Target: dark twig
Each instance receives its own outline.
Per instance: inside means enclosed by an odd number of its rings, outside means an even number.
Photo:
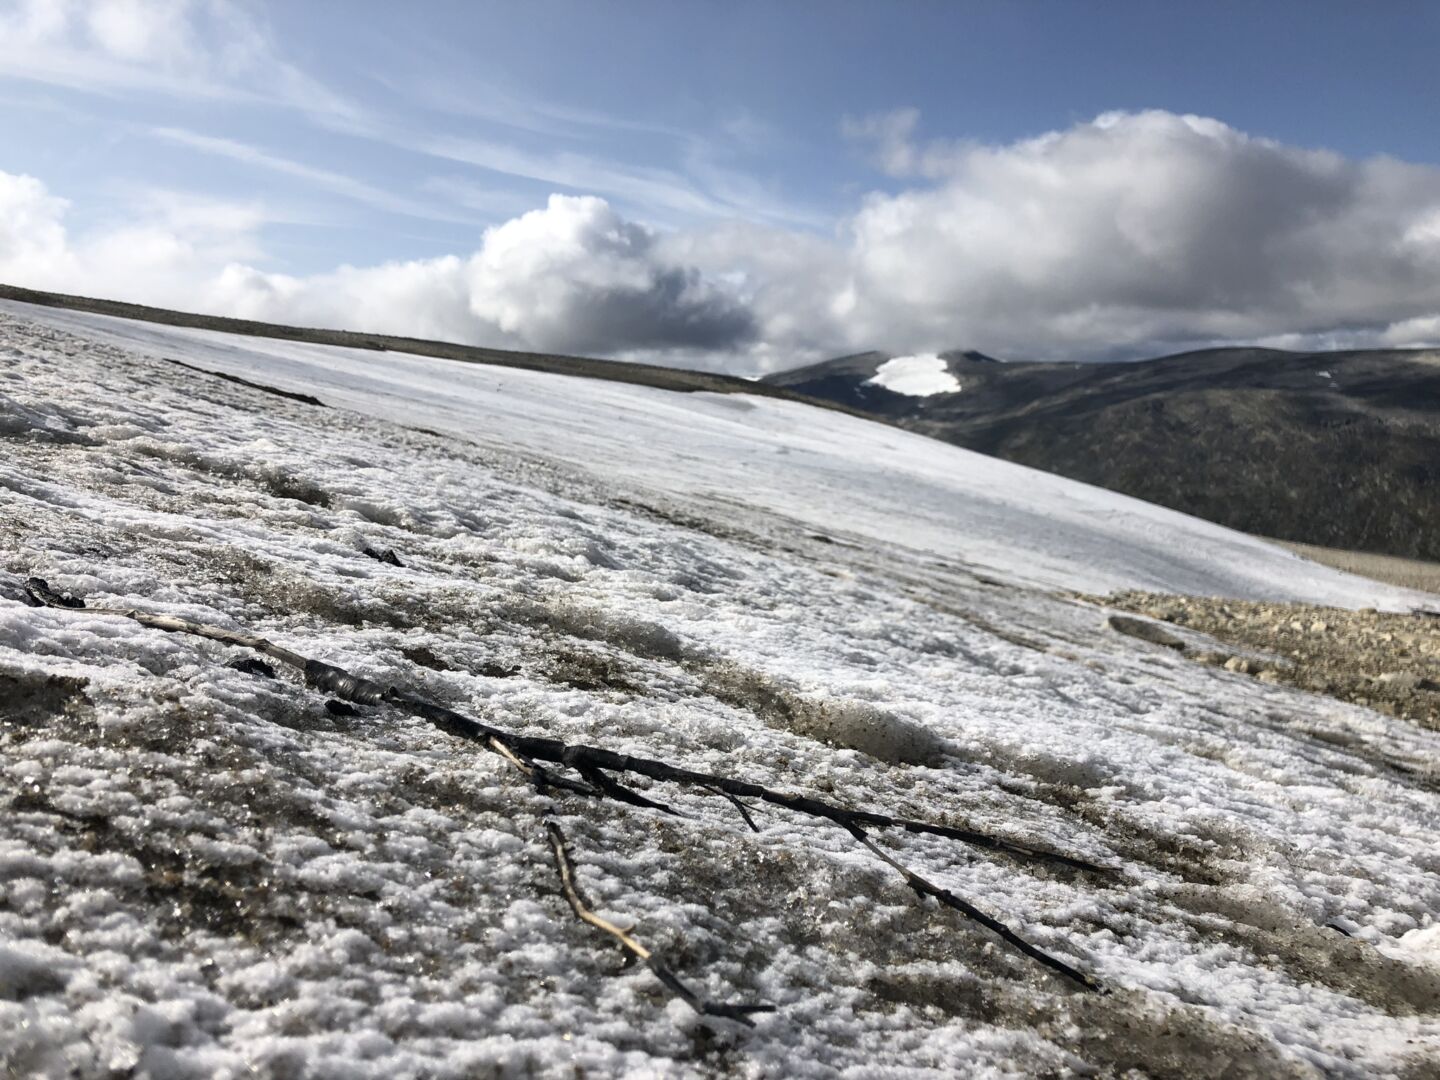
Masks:
[[[901,874],[909,886],[919,895],[932,897],[992,931],[1017,950],[1088,990],[1106,992],[1101,984],[1067,963],[1029,943],[1002,923],[951,892],[927,880],[906,867],[876,845],[859,826],[849,825],[847,829],[862,845]]]
[[[400,561],[393,548],[380,550],[367,546],[361,550],[364,555],[383,563],[403,569],[404,564]]]
[[[748,797],[839,825],[901,874],[918,894],[931,896],[991,930],[1019,951],[1092,991],[1101,988],[1095,980],[1025,941],[1006,926],[959,897],[913,873],[873,844],[865,829],[894,828],[918,834],[935,835],[1020,858],[1046,862],[1096,874],[1113,875],[1117,870],[1076,857],[965,829],[854,809],[749,782],[675,766],[663,761],[499,729],[399,689],[360,677],[335,666],[303,656],[257,636],[134,609],[94,608],[89,614],[125,616],[151,628],[190,634],[246,647],[301,670],[309,684],[338,698],[363,705],[389,704],[425,719],[447,733],[476,742],[512,762],[541,792],[550,788],[593,797],[604,797],[673,814],[677,812],[613,780],[607,773],[620,773],[721,792],[737,806],[752,829],[756,826],[739,800]],[[649,960],[655,975],[688,1001],[692,996],[667,968]],[[541,761],[574,769],[585,780],[583,784],[545,769]],[[43,592],[32,588],[31,595],[49,606],[61,600],[46,587]]]
[[[510,748],[503,739],[493,735],[486,743],[492,750],[508,760],[528,779],[540,794],[546,794],[552,788],[590,797],[603,797],[603,791],[589,785],[577,782],[567,777],[559,776],[535,762],[525,758]]]
[[[752,832],[759,833],[760,831],[753,818],[748,807],[736,797],[713,786],[706,786],[705,790],[724,797],[734,806]]]
[[[43,578],[31,577],[23,585],[24,599],[29,606],[40,607],[39,606],[73,609],[84,608],[84,601],[74,597],[69,592],[61,593],[54,591]]]
[[[238,657],[229,661],[226,665],[227,668],[269,679],[275,678],[275,670],[270,664],[258,658],[246,655]]]
[[[627,931],[594,912],[583,896],[576,880],[564,833],[556,822],[551,821],[546,824],[547,832],[554,855],[563,891],[571,908],[578,918],[615,938],[626,951],[643,962],[669,990],[703,1015],[727,1018],[753,1027],[752,1015],[776,1011],[774,1006],[765,1004],[732,1004],[715,1002],[701,997],[686,985],[662,960]]]
[[[606,795],[621,802],[644,808],[654,809],[672,816],[683,817],[683,814],[666,804],[655,801],[626,786],[619,783],[598,770],[583,764],[576,767],[583,778]]]

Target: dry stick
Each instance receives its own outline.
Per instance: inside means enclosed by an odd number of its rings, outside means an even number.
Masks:
[[[1100,983],[1067,963],[1033,946],[1000,922],[956,895],[913,872],[874,844],[861,828],[851,825],[846,828],[863,846],[902,874],[908,884],[918,895],[928,895],[986,927],[1016,949],[1047,967],[1091,990],[1103,993],[1107,992]]]
[[[540,794],[547,794],[549,788],[554,788],[592,797],[603,797],[603,791],[585,784],[578,783],[565,777],[560,777],[534,762],[521,757],[497,737],[492,737],[485,743],[489,748],[506,759],[520,771],[532,784]]]
[[[724,797],[733,805],[752,832],[759,833],[760,831],[753,818],[748,807],[736,797],[707,784],[703,789]]]
[[[615,938],[627,952],[643,961],[664,985],[702,1015],[723,1017],[754,1027],[751,1015],[775,1011],[775,1007],[767,1004],[731,1004],[716,1002],[701,997],[680,980],[662,960],[628,932],[596,913],[585,900],[576,881],[564,834],[557,823],[548,820],[546,827],[566,899],[578,918]]]
[[[570,906],[579,918],[615,937],[627,951],[643,960],[665,986],[701,1014],[729,1018],[754,1027],[748,1015],[775,1010],[773,1006],[761,1004],[750,1005],[718,1003],[700,997],[692,991],[661,961],[647,948],[630,936],[633,929],[621,929],[595,913],[583,896],[576,881],[564,834],[557,822],[546,820],[547,835],[554,853],[563,891]],[[527,762],[512,751],[500,739],[491,739],[490,746],[519,770],[535,787],[539,794],[545,795],[547,782],[543,768]]]
[[[535,782],[591,796],[598,795],[669,811],[605,776],[601,769],[715,790],[733,798],[751,797],[840,825],[902,874],[917,892],[931,895],[997,933],[1004,941],[1088,990],[1100,989],[1097,981],[1028,943],[994,918],[914,874],[869,842],[865,827],[892,827],[915,833],[936,835],[1008,854],[1102,874],[1114,874],[1116,870],[1070,856],[963,829],[846,808],[808,797],[782,792],[753,783],[677,767],[661,761],[551,739],[508,732],[318,660],[309,659],[257,636],[134,609],[92,608],[87,613],[124,616],[151,628],[185,633],[247,647],[302,670],[309,683],[340,698],[367,705],[391,704],[428,720],[445,732],[474,741],[520,765]],[[589,787],[541,769],[538,760],[572,767],[595,786]],[[43,581],[29,589],[32,595],[47,606]],[[659,977],[684,997],[671,975],[651,967]]]

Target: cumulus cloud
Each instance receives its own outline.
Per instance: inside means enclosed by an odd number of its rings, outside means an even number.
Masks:
[[[469,263],[470,309],[477,317],[541,349],[577,350],[603,340],[615,351],[672,347],[724,350],[742,344],[755,333],[750,314],[721,286],[704,278],[696,268],[667,259],[651,231],[620,218],[601,198],[551,196],[546,210],[532,211],[486,232],[482,246]]]
[[[1149,111],[1111,115],[1006,146],[914,142],[919,117],[908,113],[849,124],[851,135],[873,142],[899,190],[872,193],[829,235],[742,221],[661,232],[624,218],[601,198],[560,196],[485,232],[473,253],[298,277],[267,272],[256,238],[259,221],[248,208],[200,203],[188,215],[157,209],[125,232],[71,239],[63,227],[64,204],[35,179],[0,176],[0,278],[273,320],[374,330],[545,351],[589,353],[758,372],[870,347],[917,354],[964,346],[1015,358],[1088,359],[1128,356],[1221,341],[1259,341],[1297,345],[1423,345],[1440,338],[1440,169],[1381,158],[1360,161],[1249,136],[1216,120]]]
[[[67,204],[34,178],[0,173],[0,280],[44,288],[80,292],[267,320],[395,333],[541,351],[656,356],[679,353],[690,362],[704,362],[703,353],[727,358],[748,345],[757,333],[754,317],[733,288],[678,260],[653,231],[624,219],[601,198],[552,195],[545,206],[487,230],[473,254],[351,268],[302,277],[264,271],[251,264],[262,255],[256,234],[266,219],[258,208],[153,193],[149,212],[123,227],[73,240],[63,226]]]
[[[43,183],[33,177],[0,172],[0,266],[5,273],[26,275],[30,271],[49,277],[55,264],[65,257],[67,244],[61,219],[68,205],[64,200],[50,194]]]
[[[876,139],[889,170],[934,176],[933,185],[869,197],[848,226],[849,280],[839,303],[852,340],[876,340],[919,349],[961,344],[1012,352],[1091,355],[1129,346],[1347,329],[1375,329],[1440,311],[1440,170],[1380,158],[1359,162],[1249,136],[1213,119],[1154,112],[1104,115],[1089,123],[1001,147],[949,144],[926,148],[908,145],[915,118],[906,114],[851,131]]]
[[[691,363],[703,352],[727,356],[747,344],[756,332],[752,315],[734,294],[696,269],[669,258],[652,231],[622,218],[601,198],[552,195],[544,209],[531,211],[485,232],[478,250],[467,258],[450,257],[341,270],[302,279],[233,266],[226,269],[209,294],[211,306],[247,316],[442,338],[541,351],[642,355],[679,351]]]
[[[59,291],[73,291],[180,307],[197,305],[203,298],[203,287],[227,261],[257,258],[262,253],[255,234],[264,219],[260,209],[254,205],[196,198],[173,192],[147,191],[136,200],[134,216],[121,225],[74,239],[63,222],[69,203],[51,193],[37,178],[0,172],[0,281]]]

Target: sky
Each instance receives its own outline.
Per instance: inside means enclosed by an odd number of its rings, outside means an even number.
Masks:
[[[906,2],[367,2],[363,0],[0,0],[0,282],[264,319],[758,374],[868,348],[900,354],[969,347],[1010,359],[1129,359],[1224,341],[1321,347],[1440,344],[1440,64],[1440,5],[1429,3]]]

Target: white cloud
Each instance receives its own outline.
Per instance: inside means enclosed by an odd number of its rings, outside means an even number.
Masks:
[[[65,231],[61,222],[68,205],[64,200],[50,194],[39,180],[32,177],[0,172],[0,272],[12,275],[37,272],[48,277],[67,254]]]
[[[280,57],[263,22],[243,0],[0,0],[0,75],[95,93],[152,93],[184,98],[230,99],[298,108],[329,125],[349,130],[363,130],[368,124],[361,110]]]
[[[627,219],[600,198],[562,196],[489,230],[474,253],[295,277],[266,272],[253,209],[200,202],[195,221],[151,207],[127,233],[67,238],[63,203],[29,178],[4,177],[0,189],[0,279],[292,322],[361,328],[531,349],[616,355],[757,372],[869,347],[916,354],[969,346],[1000,356],[1079,359],[1155,352],[1221,341],[1362,345],[1430,345],[1440,334],[1440,169],[1382,158],[1360,161],[1247,136],[1215,120],[1149,112],[1112,115],[1010,145],[913,145],[913,118],[850,129],[884,134],[891,171],[912,177],[900,191],[870,194],[832,237],[741,221],[658,233]],[[586,169],[578,160],[566,177],[582,185]],[[235,143],[236,155],[253,160],[254,149]],[[276,158],[265,167],[305,168]]]
[[[193,55],[194,47],[186,17],[189,4],[183,0],[93,0],[75,13],[96,45],[108,55],[127,62],[168,63],[177,57],[186,58]]]
[[[652,232],[622,218],[600,198],[552,195],[544,210],[535,210],[486,231],[479,250],[466,259],[451,257],[360,269],[347,267],[331,274],[300,280],[231,269],[212,298],[222,307],[256,317],[281,318],[546,351],[622,354],[699,350],[727,353],[745,344],[754,333],[753,317],[732,294],[691,267],[668,259]]]
[[[848,226],[846,329],[851,342],[883,342],[895,348],[977,347],[1015,354],[1092,354],[1176,342],[1383,327],[1440,310],[1440,217],[1440,170],[1382,158],[1359,162],[1247,136],[1215,120],[1156,112],[1105,115],[1067,130],[999,147],[946,144],[937,149],[908,145],[910,117],[872,124],[891,170],[935,176],[932,186],[870,196]]]
[[[703,277],[697,269],[667,259],[651,231],[621,218],[601,198],[551,196],[545,209],[530,212],[486,232],[482,245],[468,266],[471,312],[507,334],[542,349],[582,351],[603,340],[611,352],[674,347],[725,350],[744,342],[753,332],[751,317],[724,289]]]
[[[348,175],[314,167],[269,152],[247,143],[169,127],[150,128],[152,136],[204,153],[225,158],[295,178],[326,191],[382,211],[433,220],[456,221],[475,223],[473,219],[447,212],[432,201],[413,199],[378,188]]]
[[[255,234],[265,217],[257,206],[198,198],[173,192],[146,191],[137,202],[134,218],[121,226],[92,233],[77,240],[69,235],[63,221],[69,203],[51,194],[42,182],[32,177],[0,172],[0,281],[40,288],[141,301],[176,307],[196,306],[207,282],[228,261],[260,258],[261,253]]]
[[[881,170],[892,176],[911,176],[917,169],[917,148],[913,138],[920,118],[919,110],[912,107],[858,117],[847,116],[842,121],[841,130],[846,137],[870,149],[873,161]]]
[[[673,257],[654,232],[620,217],[605,201],[594,197],[551,196],[548,204],[486,231],[474,254],[337,270],[304,277],[267,272],[252,265],[264,257],[256,236],[266,218],[261,208],[151,192],[131,224],[75,239],[63,227],[67,204],[34,178],[0,173],[0,280],[16,284],[283,322],[395,333],[544,351],[658,355],[712,353],[726,357],[749,343],[757,329],[750,311],[731,288]]]

